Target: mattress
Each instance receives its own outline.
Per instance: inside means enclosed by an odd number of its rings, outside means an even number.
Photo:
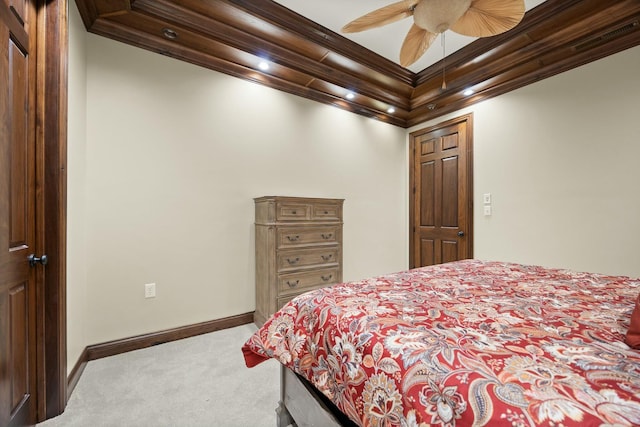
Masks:
[[[466,260],[415,269],[316,290],[297,297],[274,315],[242,347],[246,363],[250,367],[270,358],[276,359],[310,382],[356,424],[363,426],[589,426],[640,425],[640,353],[623,343],[631,312],[640,289],[640,279],[586,273],[509,263]]]

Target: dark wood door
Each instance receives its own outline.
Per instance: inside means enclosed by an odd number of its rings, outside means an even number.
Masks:
[[[36,397],[36,269],[30,267],[28,256],[35,251],[36,240],[35,121],[35,9],[29,0],[5,0],[0,2],[0,426],[18,426],[35,424],[37,412]]]
[[[441,124],[437,126],[414,132],[410,134],[411,153],[410,184],[412,191],[410,211],[410,268],[444,263],[472,257],[472,222],[473,218],[472,163],[472,116],[468,115]]]

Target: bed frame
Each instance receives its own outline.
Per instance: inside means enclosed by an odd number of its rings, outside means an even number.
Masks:
[[[281,388],[279,405],[276,410],[278,427],[348,427],[357,426],[343,414],[323,395],[319,392],[307,381],[286,367],[281,366]]]

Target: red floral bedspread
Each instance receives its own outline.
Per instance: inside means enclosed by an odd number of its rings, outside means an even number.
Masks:
[[[467,260],[338,285],[300,295],[278,312],[248,340],[242,348],[247,366],[253,366],[268,358],[275,358],[307,379],[355,422],[363,426],[595,426],[617,426],[640,425],[640,351],[630,349],[623,341],[635,299],[640,291],[640,279],[583,273],[514,264]]]

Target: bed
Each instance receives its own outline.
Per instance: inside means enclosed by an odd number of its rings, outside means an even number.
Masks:
[[[624,343],[632,309],[640,291],[640,279],[593,274],[509,263],[466,260],[426,267],[320,289],[298,296],[271,317],[241,348],[249,368],[273,357],[283,364],[279,426],[294,425],[425,426],[621,426],[640,425],[640,352]],[[328,418],[316,418],[324,412]]]

